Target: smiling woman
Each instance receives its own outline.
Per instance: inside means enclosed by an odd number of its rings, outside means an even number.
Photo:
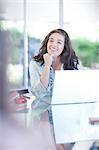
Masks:
[[[78,58],[75,53],[75,52],[71,46],[71,42],[67,32],[62,29],[54,29],[56,30],[52,30],[45,38],[43,42],[38,55],[34,57],[33,58],[30,63],[30,76],[31,86],[31,90],[33,94],[36,98],[33,103],[32,108],[33,119],[34,118],[35,118],[39,120],[39,122],[49,122],[53,127],[53,121],[51,109],[51,102],[53,87],[54,84],[55,70],[78,70],[79,64]],[[63,145],[60,145],[60,144],[56,146],[58,150],[62,150],[63,149]],[[53,135],[52,138],[54,138]]]

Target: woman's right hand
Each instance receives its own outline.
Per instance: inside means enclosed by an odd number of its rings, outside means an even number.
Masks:
[[[50,67],[52,65],[53,57],[53,56],[47,53],[43,55],[44,60],[45,64],[46,67]]]
[[[51,55],[47,53],[43,55],[44,61],[45,66],[40,78],[41,81],[45,88],[47,88],[48,87],[49,79],[50,68],[52,64],[52,59],[53,61],[52,56],[53,55]]]

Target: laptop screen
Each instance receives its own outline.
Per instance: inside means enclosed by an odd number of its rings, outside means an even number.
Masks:
[[[99,100],[99,86],[98,82],[99,78],[99,70],[71,70],[65,71],[66,70],[62,71],[56,71],[55,73],[55,77],[53,93],[52,100],[52,104],[57,104],[74,103],[87,102],[91,102]]]

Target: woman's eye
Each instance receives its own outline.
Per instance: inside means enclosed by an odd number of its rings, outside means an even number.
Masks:
[[[60,42],[58,42],[58,44],[63,44]]]
[[[49,40],[49,42],[55,42],[53,40]]]

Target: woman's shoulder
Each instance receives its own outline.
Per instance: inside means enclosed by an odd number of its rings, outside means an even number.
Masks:
[[[82,65],[81,61],[79,61],[79,64],[77,66],[78,70],[85,70],[90,69]]]
[[[30,66],[36,66],[40,65],[40,63],[32,59],[30,62]]]
[[[79,65],[77,66],[78,70],[85,70],[85,67],[83,65]]]
[[[32,61],[31,59],[29,66],[30,64],[30,68],[35,68],[33,67],[37,68],[41,68],[41,63],[36,61],[32,59]]]

